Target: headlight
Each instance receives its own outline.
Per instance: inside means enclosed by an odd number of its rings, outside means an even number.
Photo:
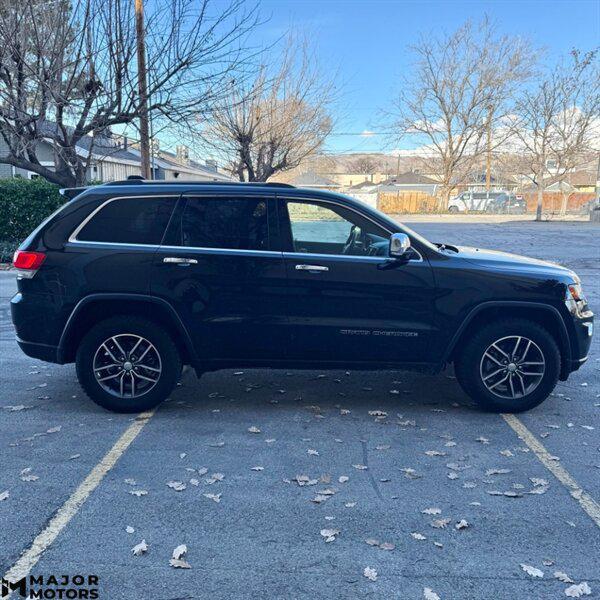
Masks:
[[[568,285],[568,296],[577,302],[586,302],[586,299],[582,289],[581,283],[573,283]]]
[[[582,312],[587,302],[580,282],[574,282],[569,284],[568,283],[566,295],[565,303],[570,312],[574,314]]]

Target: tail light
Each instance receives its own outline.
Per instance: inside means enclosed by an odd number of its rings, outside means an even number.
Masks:
[[[45,261],[46,257],[45,253],[39,252],[23,251],[17,250],[14,255],[13,260],[13,267],[18,270],[17,277],[22,279],[24,278],[28,279],[32,278],[43,263]]]

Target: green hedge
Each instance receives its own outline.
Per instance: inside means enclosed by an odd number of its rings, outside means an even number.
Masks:
[[[0,180],[0,262],[10,262],[15,249],[42,221],[64,203],[68,200],[59,194],[59,187],[40,178],[32,180],[14,178]]]

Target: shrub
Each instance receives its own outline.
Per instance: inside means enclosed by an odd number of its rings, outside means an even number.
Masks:
[[[40,178],[31,180],[15,178],[0,180],[0,262],[10,262],[15,249],[42,221],[64,203],[68,200],[59,194],[59,187]]]

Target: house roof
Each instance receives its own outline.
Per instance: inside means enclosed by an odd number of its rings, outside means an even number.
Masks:
[[[417,173],[411,172],[407,172],[391,177],[382,183],[386,185],[390,185],[397,184],[395,185],[416,184],[432,184],[434,185],[438,183],[434,180],[423,175]]]
[[[317,187],[338,188],[341,186],[331,179],[312,172],[308,172],[299,175],[292,179],[290,183],[297,187]]]

